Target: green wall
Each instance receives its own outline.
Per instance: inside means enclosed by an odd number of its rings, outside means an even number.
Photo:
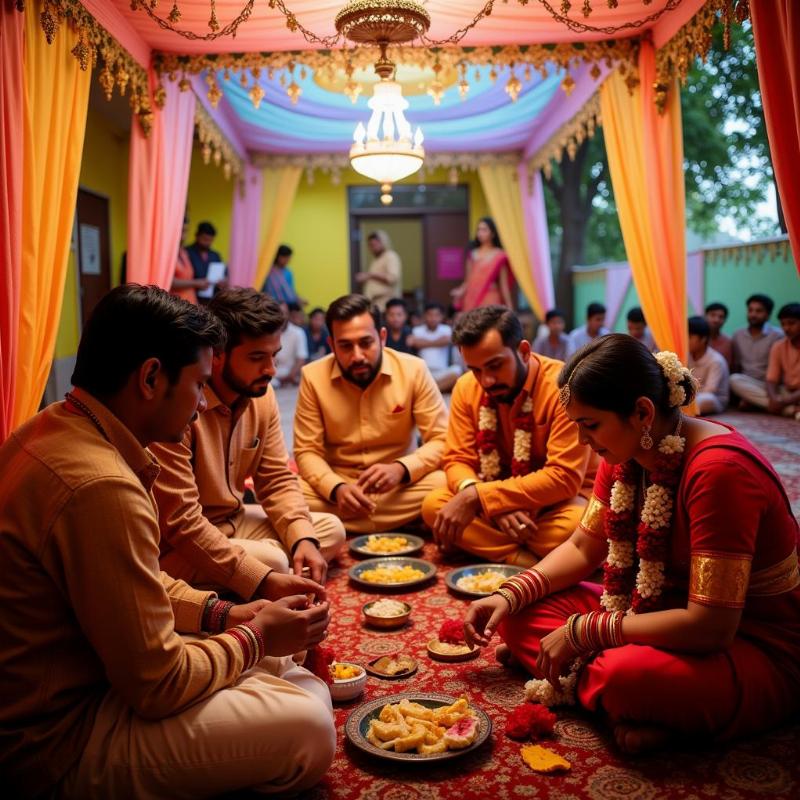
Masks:
[[[743,245],[705,251],[704,288],[705,303],[721,302],[728,306],[730,314],[723,331],[729,334],[746,325],[746,299],[752,293],[765,293],[775,301],[775,307],[772,322],[778,324],[776,314],[780,307],[789,302],[800,302],[800,278],[787,240]],[[594,301],[605,302],[605,270],[601,269],[573,273],[573,299],[577,323],[581,324],[587,303]],[[631,282],[616,320],[607,320],[607,324],[613,331],[626,332],[626,316],[629,309],[640,304],[636,290]],[[694,310],[689,302],[686,315],[704,313],[702,309]]]

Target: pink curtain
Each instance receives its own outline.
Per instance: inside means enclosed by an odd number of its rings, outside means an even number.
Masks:
[[[261,209],[263,186],[263,171],[247,163],[241,185],[234,188],[234,195],[230,252],[229,274],[231,285],[249,287],[253,285],[258,262]]]
[[[554,307],[555,303],[549,236],[541,173],[537,170],[529,181],[527,165],[523,161],[518,168],[519,187],[523,210],[523,219],[533,281],[539,298],[545,312]]]
[[[149,137],[144,136],[137,122],[132,126],[129,172],[127,279],[131,282],[157,285],[168,290],[173,279],[186,204],[193,137],[195,98],[193,91],[181,92],[175,82],[165,80],[166,102],[162,111],[155,108],[152,130]],[[151,90],[156,80],[151,67],[149,74]]]
[[[749,0],[755,41],[759,81],[762,95],[773,167],[797,268],[800,272],[800,183],[797,178],[797,170],[800,163],[800,4],[795,0]]]
[[[0,443],[6,439],[12,428],[17,348],[17,340],[21,271],[22,216],[21,211],[23,151],[23,60],[24,16],[15,9],[14,0],[2,0],[2,22],[0,26],[0,353]]]

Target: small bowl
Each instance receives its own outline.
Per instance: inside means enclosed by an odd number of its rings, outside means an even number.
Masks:
[[[405,602],[399,601],[405,607],[405,612],[399,615],[390,617],[382,617],[371,614],[370,609],[379,601],[370,601],[365,604],[362,610],[367,624],[374,628],[387,629],[395,629],[401,627],[407,623],[410,617],[411,609],[411,605]]]
[[[367,679],[367,674],[365,670],[361,665],[350,662],[335,662],[338,663],[356,667],[360,670],[359,674],[352,678],[339,680],[335,680],[329,686],[331,697],[333,701],[346,701],[354,699],[363,693]]]

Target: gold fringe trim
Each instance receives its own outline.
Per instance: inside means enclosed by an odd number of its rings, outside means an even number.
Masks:
[[[577,149],[586,138],[592,138],[598,126],[602,124],[599,94],[595,93],[574,117],[562,126],[527,162],[529,174],[533,175],[537,170],[541,170],[548,179],[551,175],[551,166],[553,161],[560,162],[565,152],[571,160],[574,159]]]
[[[65,23],[76,32],[79,40],[71,52],[79,62],[81,70],[94,69],[101,60],[103,65],[97,77],[108,101],[112,99],[115,87],[123,97],[130,88],[129,101],[132,112],[137,119],[145,136],[149,136],[152,127],[153,115],[149,94],[147,72],[94,18],[78,0],[42,0],[41,6],[40,23],[48,43],[52,43],[61,25]],[[27,13],[35,13],[29,8]]]
[[[217,166],[222,168],[226,181],[232,177],[238,180],[244,176],[244,163],[233,146],[199,100],[195,106],[195,125],[197,134],[201,147],[201,152],[204,163],[208,164],[212,161]]]

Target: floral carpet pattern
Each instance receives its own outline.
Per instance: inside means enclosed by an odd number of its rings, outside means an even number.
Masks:
[[[302,797],[306,800],[431,800],[487,798],[535,798],[539,800],[735,800],[800,797],[800,719],[766,735],[723,746],[701,747],[703,743],[685,742],[657,755],[633,759],[621,757],[599,719],[579,712],[559,710],[554,737],[541,742],[572,763],[569,773],[535,774],[521,760],[518,744],[505,736],[504,726],[508,711],[523,701],[524,674],[495,664],[492,646],[470,662],[451,664],[429,660],[425,646],[446,618],[461,618],[468,603],[448,592],[443,575],[459,563],[445,564],[432,543],[427,542],[422,556],[438,565],[437,581],[411,593],[392,595],[413,605],[410,624],[397,631],[369,630],[362,625],[362,604],[383,595],[358,590],[348,582],[347,569],[355,562],[347,553],[333,567],[328,587],[334,611],[328,642],[339,659],[363,663],[383,654],[406,653],[419,660],[419,672],[405,680],[388,681],[370,677],[363,697],[334,707],[339,738],[335,761],[322,783]],[[389,763],[370,758],[353,749],[345,740],[344,724],[351,711],[367,700],[415,690],[422,692],[442,692],[457,696],[464,694],[489,715],[495,726],[489,741],[481,749],[439,766]],[[784,481],[796,514],[800,514],[800,423],[750,414],[731,413],[722,418],[750,437],[771,461]]]

